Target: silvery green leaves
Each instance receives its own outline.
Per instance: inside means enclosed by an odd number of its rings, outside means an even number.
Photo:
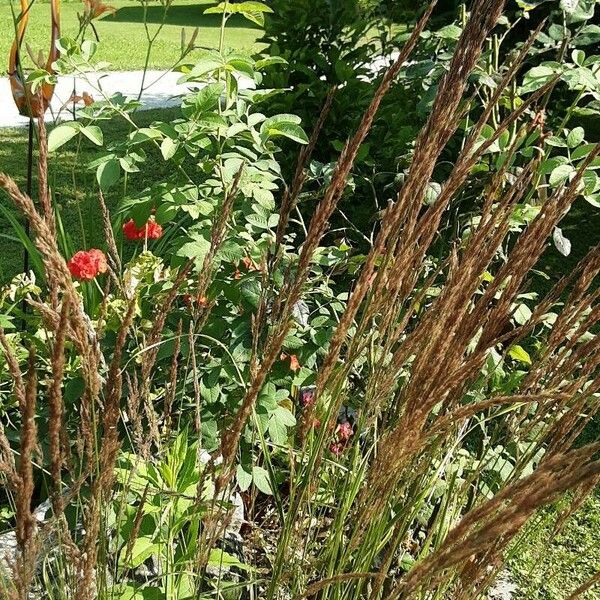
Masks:
[[[547,182],[551,189],[569,183],[575,175],[581,163],[596,146],[592,143],[586,143],[584,129],[579,126],[572,129],[565,129],[547,138],[546,142],[552,151],[550,157],[543,161],[540,166],[540,173],[547,177]],[[596,159],[589,164],[584,174],[579,190],[582,196],[590,203],[595,206],[599,206],[598,199],[600,192],[600,179],[596,172],[600,166],[600,160]]]
[[[600,91],[600,76],[597,66],[599,57],[594,55],[586,58],[585,53],[581,50],[575,50],[572,54],[573,63],[560,63],[552,61],[544,62],[532,68],[524,75],[521,87],[519,89],[519,94],[526,94],[538,90],[558,76],[567,86],[571,90],[587,93],[595,97]]]
[[[596,0],[560,0],[560,7],[564,12],[566,16],[566,20],[568,24],[577,23],[593,18],[595,10]]]

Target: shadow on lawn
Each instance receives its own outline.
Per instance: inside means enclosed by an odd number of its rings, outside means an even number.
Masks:
[[[208,7],[204,2],[197,4],[186,4],[182,6],[170,6],[164,24],[179,26],[217,28],[221,27],[221,15],[217,14],[204,15],[203,11]],[[147,23],[158,24],[163,22],[165,8],[161,6],[149,6],[145,9],[141,6],[127,6],[118,9],[114,15],[106,18],[105,22],[126,22],[143,23],[145,18]],[[232,15],[228,21],[228,26],[250,29],[261,29],[259,26],[249,21],[240,15]]]

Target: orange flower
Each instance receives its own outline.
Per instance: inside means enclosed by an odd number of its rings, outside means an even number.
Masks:
[[[242,258],[242,262],[247,270],[250,271],[255,271],[260,270],[258,266],[250,257],[246,256]]]
[[[74,94],[73,93],[65,105],[66,107],[68,104],[75,103],[83,102],[85,106],[91,106],[94,102],[94,98],[88,92],[84,91],[81,96]]]
[[[86,15],[91,19],[97,18],[106,13],[115,13],[117,9],[109,5],[104,4],[99,0],[83,0],[84,4],[85,10]]]
[[[301,366],[296,355],[291,355],[290,358],[290,369],[295,372],[295,371],[299,370]]]

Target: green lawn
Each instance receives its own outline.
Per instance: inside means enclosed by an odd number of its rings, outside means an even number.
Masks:
[[[164,17],[166,24],[154,44],[149,63],[150,68],[165,68],[173,65],[179,56],[182,27],[187,30],[188,40],[194,27],[200,28],[196,44],[203,47],[217,47],[219,37],[220,15],[203,15],[204,9],[217,3],[211,0],[176,0],[165,15],[163,6],[158,2],[147,8],[146,17],[151,34],[156,31]],[[106,4],[113,6],[118,10],[114,15],[108,15],[95,23],[100,40],[97,61],[109,61],[113,70],[125,70],[138,69],[144,66],[147,42],[144,20],[144,7],[138,2],[127,0],[104,0]],[[49,43],[49,21],[50,3],[34,0],[30,22],[25,38],[35,52],[41,49],[46,55]],[[228,22],[226,34],[226,45],[240,49],[256,50],[261,46],[256,42],[262,33],[261,29],[239,16],[233,16]],[[0,62],[4,75],[14,31],[10,1],[0,0]],[[78,28],[77,13],[82,11],[82,2],[68,2],[61,5],[62,36],[76,35]],[[17,11],[18,3],[13,0],[12,5]]]
[[[65,230],[73,240],[74,246],[80,248],[105,247],[100,209],[98,203],[98,189],[94,171],[87,170],[85,165],[98,156],[98,148],[83,138],[78,149],[75,144],[70,144],[53,156],[49,166],[49,181],[55,203],[59,207]],[[0,170],[9,174],[25,189],[27,134],[26,128],[0,129]],[[5,283],[22,270],[23,258],[23,246],[17,241],[7,220],[0,213],[0,284]],[[142,127],[156,120],[170,120],[178,114],[178,109],[156,109],[138,112],[133,119]],[[122,121],[102,122],[105,139],[122,139],[129,131],[129,126]],[[160,179],[166,176],[167,165],[158,152],[148,148],[149,162],[153,177]],[[147,165],[144,172],[131,174],[127,184],[139,190],[151,183],[147,180],[149,169]],[[124,192],[122,187],[110,191],[106,198],[109,207],[115,207]],[[6,195],[0,192],[0,206],[7,207],[12,206]]]
[[[539,527],[534,523],[530,526],[531,535],[526,546],[518,553],[510,563],[510,569],[520,591],[514,600],[561,600],[594,575],[600,567],[600,555],[598,551],[598,541],[600,537],[600,487],[566,523],[560,534],[553,537],[552,532],[557,514],[552,510],[541,512],[539,519]],[[600,598],[600,586],[597,585],[581,597],[581,600],[591,600]]]

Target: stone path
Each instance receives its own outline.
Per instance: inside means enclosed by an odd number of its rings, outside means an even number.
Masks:
[[[72,118],[72,105],[69,101],[75,89],[77,95],[81,96],[83,92],[87,92],[97,100],[102,98],[102,93],[97,90],[101,88],[108,96],[120,91],[126,97],[137,98],[142,84],[143,71],[120,71],[88,74],[89,83],[82,78],[66,77],[59,77],[50,108],[45,115],[46,121],[52,121],[58,117],[63,120]],[[187,92],[190,87],[200,87],[200,84],[178,84],[181,73],[158,71],[147,71],[144,83],[144,92],[141,99],[145,108],[155,108],[172,106],[178,103],[177,97]],[[0,127],[21,127],[27,125],[29,118],[20,116],[13,101],[8,77],[1,77],[0,82]],[[249,79],[243,78],[238,82],[241,88],[250,88],[254,83]]]
[[[126,97],[137,98],[142,85],[143,71],[135,71],[117,71],[88,74],[89,83],[82,78],[70,77],[59,77],[51,105],[45,116],[46,121],[53,121],[58,118],[62,120],[72,119],[72,104],[68,102],[74,91],[80,96],[86,91],[97,100],[102,98],[102,94],[96,89],[100,87],[108,96],[120,91]],[[147,71],[144,83],[144,92],[141,99],[145,108],[159,108],[177,105],[179,96],[187,92],[190,87],[201,87],[201,84],[177,84],[182,74],[157,70]],[[28,125],[28,118],[20,116],[13,101],[8,77],[0,77],[0,127],[22,127]],[[369,70],[374,74],[395,60],[398,53],[394,52],[388,57],[376,57],[369,66]],[[241,77],[237,80],[241,89],[252,89],[255,83],[249,78]]]

